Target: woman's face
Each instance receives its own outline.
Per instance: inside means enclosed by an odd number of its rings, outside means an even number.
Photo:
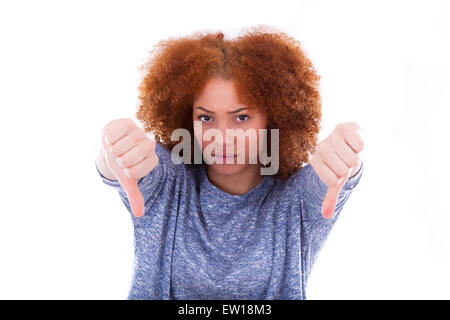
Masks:
[[[266,129],[267,119],[265,114],[255,109],[251,110],[244,105],[240,104],[235,89],[233,80],[224,80],[219,78],[215,78],[208,81],[203,90],[194,100],[193,109],[194,132],[198,145],[201,146],[205,162],[210,163],[211,168],[219,173],[228,175],[235,174],[249,166],[259,166],[258,160],[260,129]],[[241,133],[235,130],[236,136],[227,134],[226,129],[242,129]],[[222,139],[218,138],[215,132],[220,131]],[[208,129],[214,129],[219,131],[210,130]],[[251,149],[252,146],[257,149]],[[198,121],[197,125],[194,121]]]

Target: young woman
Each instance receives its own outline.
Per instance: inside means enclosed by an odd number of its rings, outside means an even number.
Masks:
[[[352,122],[339,124],[328,138],[317,143],[321,113],[321,106],[318,88],[319,77],[297,41],[280,32],[269,32],[259,26],[233,40],[226,40],[221,32],[201,34],[163,41],[156,46],[145,66],[146,73],[140,86],[140,106],[136,116],[144,125],[144,130],[137,127],[130,118],[110,121],[102,130],[100,151],[96,160],[96,166],[103,181],[117,190],[133,221],[135,240],[135,267],[128,299],[304,299],[307,280],[317,255],[343,207],[362,175],[362,160],[359,153],[364,146],[359,126]],[[177,163],[171,152],[180,141],[173,141],[173,132],[182,128],[191,135],[182,140],[193,147],[182,151],[183,157],[190,152],[193,160],[195,150],[202,150],[204,158],[200,163],[190,162]],[[272,163],[279,156],[276,174],[262,174],[262,169],[271,165],[261,161],[249,147],[255,143],[262,152],[260,132],[267,133],[265,150],[269,151]],[[212,129],[224,135],[205,139],[205,133]],[[226,129],[242,130],[240,136],[226,136]],[[243,137],[246,143],[239,146],[236,140]],[[273,139],[273,128],[278,130],[277,141]],[[152,132],[156,142],[147,137],[146,132]],[[242,135],[246,131],[255,131],[256,135]],[[271,149],[275,141],[279,148]]]

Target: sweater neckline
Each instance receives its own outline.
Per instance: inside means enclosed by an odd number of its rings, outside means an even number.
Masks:
[[[263,190],[270,182],[270,176],[263,176],[263,179],[254,187],[246,193],[242,195],[235,195],[224,191],[216,186],[210,181],[206,171],[205,165],[202,165],[200,171],[201,169],[201,174],[202,188],[209,193],[212,197],[219,197],[222,199],[226,199],[230,201],[241,202],[249,201],[257,195],[259,191]]]

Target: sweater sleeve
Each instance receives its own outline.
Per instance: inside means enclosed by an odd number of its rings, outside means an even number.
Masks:
[[[156,142],[155,151],[158,156],[158,165],[150,171],[147,175],[138,179],[137,184],[142,194],[145,205],[145,209],[144,216],[152,204],[154,199],[156,198],[169,174],[173,168],[173,164],[170,157],[170,151],[164,147],[157,143]],[[100,177],[103,183],[112,187],[117,190],[122,201],[133,218],[134,218],[126,192],[118,180],[111,180],[102,175],[95,162],[95,166]]]
[[[303,269],[305,273],[305,282],[318,255],[332,228],[339,216],[344,206],[354,189],[361,179],[363,170],[363,163],[358,172],[347,180],[340,192],[333,215],[329,220],[322,216],[322,204],[328,189],[316,173],[312,166],[309,163],[298,172],[297,189],[300,194],[300,209],[301,207],[300,217]]]

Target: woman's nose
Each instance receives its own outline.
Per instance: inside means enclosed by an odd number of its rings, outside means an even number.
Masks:
[[[223,121],[219,123],[216,129],[217,129],[221,132],[222,136],[222,142],[224,145],[233,144],[234,142],[234,138],[232,133],[233,129],[229,124],[228,121]],[[227,130],[230,131],[227,135]]]
[[[235,139],[233,133],[234,129],[225,121],[219,123],[215,129],[219,130],[221,134],[222,138],[222,141],[216,141],[216,144],[217,150],[222,150],[223,153],[227,153],[231,152],[234,153],[234,145]],[[229,131],[227,135],[227,130]],[[227,151],[227,147],[229,151]]]

